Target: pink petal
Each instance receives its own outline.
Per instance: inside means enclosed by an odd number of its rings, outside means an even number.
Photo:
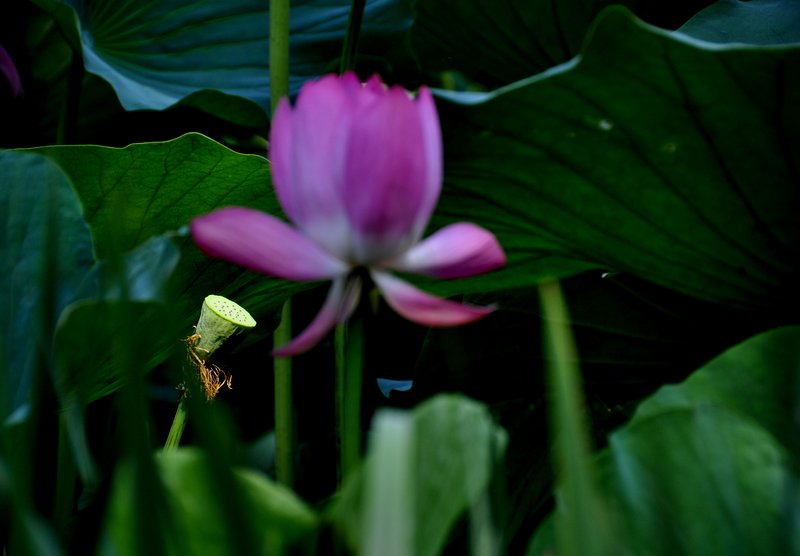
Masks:
[[[398,314],[411,321],[430,327],[444,327],[461,325],[477,321],[495,310],[495,307],[479,307],[466,305],[437,297],[422,291],[388,273],[372,270],[371,275],[387,302]]]
[[[444,278],[459,278],[481,274],[502,267],[506,261],[505,253],[492,233],[485,229],[470,223],[456,223],[443,228],[408,250],[395,260],[389,262],[385,266],[398,270],[429,275]]]
[[[290,280],[302,281],[328,279],[347,273],[350,266],[331,255],[326,250],[279,219],[256,210],[242,207],[228,207],[194,219],[191,224],[191,231],[195,244],[209,256],[224,259],[258,272]]]
[[[387,90],[385,86],[378,75],[374,74],[362,85],[366,91],[376,95],[381,96],[386,94]]]
[[[417,216],[414,233],[414,241],[418,240],[422,235],[434,209],[438,201],[442,184],[442,142],[440,125],[434,100],[430,92],[425,86],[419,89],[417,100],[419,108],[418,112],[423,134],[427,173],[425,179],[425,186],[424,193]]]
[[[304,85],[293,110],[287,101],[281,102],[274,116],[270,133],[270,152],[275,190],[279,200],[287,215],[304,233],[340,257],[346,256],[349,233],[349,227],[342,199],[341,174],[344,161],[345,139],[348,131],[352,106],[346,85],[335,74]]]
[[[355,72],[348,71],[339,78],[349,97],[351,104],[355,106],[372,102],[378,97],[383,95],[387,90],[377,75],[371,76],[367,81],[362,83]]]
[[[309,350],[319,342],[335,325],[343,322],[352,314],[360,298],[361,282],[358,278],[350,279],[341,276],[333,282],[322,308],[312,322],[302,333],[287,344],[273,351],[272,355],[278,357],[286,357],[300,354]]]
[[[347,142],[343,181],[345,205],[354,234],[352,239],[355,259],[365,264],[397,254],[416,240],[415,234],[418,228],[424,227],[430,214],[432,190],[438,195],[437,166],[441,164],[431,146],[429,128],[423,125],[423,113],[426,121],[430,116],[428,104],[418,104],[410,98],[405,90],[394,87],[367,105],[359,108],[351,123]]]
[[[10,88],[13,95],[18,96],[22,91],[20,76],[12,59],[5,49],[0,45],[0,72],[4,77]]]
[[[292,186],[292,164],[291,160],[292,144],[292,110],[287,98],[281,98],[272,118],[269,142],[269,159],[273,185],[278,199],[288,218],[294,219],[298,211],[297,204]]]

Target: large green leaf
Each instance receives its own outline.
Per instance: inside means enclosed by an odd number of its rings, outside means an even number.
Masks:
[[[718,408],[700,406],[692,409],[678,409],[649,417],[633,424],[612,437],[610,451],[598,461],[601,472],[601,483],[608,496],[618,553],[665,555],[746,554],[794,554],[800,547],[796,517],[790,512],[800,501],[797,479],[791,473],[790,458],[773,437],[751,422]],[[547,522],[531,544],[529,554],[547,554],[552,552],[552,522]]]
[[[797,424],[794,420],[797,402],[800,397],[800,375],[797,370],[800,359],[800,327],[792,326],[767,332],[743,342],[710,362],[681,384],[664,387],[640,406],[634,417],[634,421],[645,419],[663,412],[707,404],[721,407],[749,418],[769,432],[789,450],[800,454],[800,446],[797,441]]]
[[[91,237],[79,202],[66,175],[49,159],[35,154],[4,151],[0,153],[0,211],[4,216],[4,223],[0,230],[0,242],[3,246],[0,269],[0,312],[3,316],[0,333],[2,337],[0,366],[7,377],[2,388],[4,399],[2,419],[25,406],[36,367],[49,364],[51,338],[58,314],[81,294],[85,279],[93,263]]]
[[[695,16],[678,30],[696,38],[719,43],[744,43],[769,45],[800,42],[800,7],[796,2],[781,0],[752,0],[745,2],[737,0],[720,0]]]
[[[376,415],[371,445],[363,467],[347,483],[331,510],[331,516],[357,554],[434,555],[440,553],[456,520],[465,512],[479,503],[489,487],[496,458],[501,457],[506,443],[504,431],[495,425],[485,407],[462,396],[441,395],[405,414],[396,410],[384,410]]]
[[[798,369],[800,326],[776,329],[751,338],[708,363],[680,385],[666,386],[642,404],[631,422],[611,436],[609,447],[598,460],[607,501],[613,510],[617,541],[632,553],[664,554],[795,553],[800,546],[797,525],[800,490],[790,454],[797,451],[798,424],[793,417],[800,397]],[[530,552],[540,554],[552,542],[549,523],[537,535]]]
[[[608,465],[604,483],[616,494],[626,527],[619,539],[630,547],[631,553],[672,554],[710,554],[796,553],[798,528],[783,520],[783,509],[800,503],[796,479],[791,475],[789,458],[780,445],[764,430],[725,411],[699,407],[691,410],[679,410],[634,423],[629,429],[611,438],[610,457],[599,465]]]
[[[581,56],[574,62],[491,94],[441,93],[439,105],[445,140],[445,187],[434,225],[460,218],[478,222],[494,230],[510,255],[506,270],[476,280],[476,289],[527,283],[549,276],[571,275],[580,264],[631,274],[694,296],[737,307],[778,311],[795,319],[800,298],[796,286],[800,270],[800,220],[796,217],[800,199],[800,135],[800,103],[795,102],[800,81],[798,48],[706,48],[643,24],[621,9],[608,9],[599,20]]]
[[[120,250],[132,249],[152,236],[181,229],[194,217],[226,205],[246,205],[279,215],[280,210],[271,188],[268,163],[264,157],[238,154],[207,138],[196,134],[190,134],[172,141],[132,145],[123,149],[87,146],[49,147],[38,150],[57,162],[71,178],[84,206],[99,256],[106,257]],[[276,307],[286,296],[307,286],[261,277],[227,263],[207,259],[187,237],[175,236],[183,254],[173,279],[180,297],[179,311],[189,309],[187,320],[192,320],[206,294],[217,293],[235,300],[255,314]]]
[[[111,85],[100,77],[84,71],[80,53],[74,55],[59,26],[49,13],[29,2],[19,2],[13,28],[6,34],[6,20],[0,21],[0,31],[7,49],[16,46],[14,57],[22,72],[25,88],[24,95],[0,104],[0,117],[4,124],[0,129],[0,145],[9,148],[26,147],[58,143],[77,143],[125,145],[138,141],[173,138],[189,131],[200,131],[214,136],[240,139],[252,135],[254,128],[264,131],[266,120],[263,110],[253,103],[240,102],[221,92],[208,90],[190,95],[174,109],[164,112],[138,111],[132,114],[122,108]],[[209,114],[187,107],[200,104],[207,112],[223,114],[227,122]],[[65,5],[60,6],[71,15],[72,9]],[[232,123],[243,127],[237,129]]]
[[[424,70],[430,73],[441,71],[458,71],[469,79],[488,87],[501,86],[543,71],[566,61],[577,54],[592,21],[603,8],[613,4],[622,4],[634,10],[637,15],[654,24],[673,28],[684,22],[699,9],[709,4],[710,0],[671,2],[667,4],[650,0],[575,0],[554,2],[550,0],[530,0],[523,2],[512,0],[475,0],[468,2],[456,0],[418,0],[416,4],[417,15],[412,30],[412,43]]]
[[[91,2],[84,0],[38,0],[39,4],[48,9],[59,19],[68,37],[79,36],[86,69],[106,79],[114,88],[123,106],[129,110],[166,108],[183,101],[237,122],[243,121],[243,112],[252,112],[251,102],[266,110],[269,104],[268,2],[259,0],[177,0],[161,1],[107,0]],[[291,34],[291,83],[295,91],[303,81],[332,69],[341,48],[350,3],[344,0],[298,0],[292,3]],[[410,10],[407,2],[395,0],[371,0],[366,6],[361,46],[366,53],[379,53],[389,49],[410,24]],[[225,103],[220,102],[220,92],[229,95]]]
[[[215,486],[214,468],[203,453],[196,449],[181,449],[175,452],[160,454],[156,460],[156,467],[167,496],[168,506],[162,518],[172,526],[164,537],[163,553],[178,555],[237,554],[234,536],[240,535],[244,524],[231,527],[230,516],[224,515]],[[241,513],[249,522],[248,526],[258,534],[252,554],[312,554],[315,542],[317,519],[313,512],[289,490],[273,483],[262,475],[249,470],[231,470],[241,505]],[[137,479],[131,466],[121,466],[115,477],[106,524],[110,539],[99,553],[124,556],[137,554],[136,529],[131,526],[135,521]]]
[[[122,149],[94,146],[73,146],[43,147],[35,150],[54,160],[71,178],[83,205],[95,240],[98,257],[104,258],[123,250],[132,249],[154,235],[179,229],[196,216],[223,205],[249,205],[271,212],[277,212],[277,203],[271,190],[268,164],[265,158],[252,155],[240,155],[201,135],[190,134],[169,142],[135,144]]]
[[[267,46],[268,14],[264,3],[248,0],[221,3],[195,0],[170,2],[115,0],[97,3],[80,0],[69,0],[65,3],[74,9],[77,17],[84,60],[87,70],[101,76],[111,83],[126,109],[162,109],[175,104],[190,94],[205,89],[215,89],[266,105],[268,92],[267,69],[268,50]]]

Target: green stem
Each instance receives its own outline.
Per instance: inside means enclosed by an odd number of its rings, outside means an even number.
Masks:
[[[169,452],[176,450],[179,446],[182,435],[185,427],[187,416],[187,410],[186,406],[185,395],[182,395],[179,403],[166,441],[162,451]]]
[[[269,56],[270,76],[271,111],[274,112],[280,99],[289,95],[289,35],[290,5],[289,0],[270,0],[270,35],[269,42],[270,52]]]
[[[292,398],[292,364],[290,358],[280,358],[276,357],[273,362],[274,374],[274,398],[276,449],[276,472],[279,483],[292,487],[294,482],[294,466],[295,422]],[[275,111],[281,98],[289,96],[289,54],[290,4],[289,0],[270,0],[270,78],[271,112]],[[291,299],[284,303],[280,324],[274,334],[274,346],[279,347],[291,341]]]
[[[547,365],[547,375],[551,397],[550,420],[554,438],[553,464],[557,475],[557,485],[563,496],[556,519],[556,529],[558,552],[567,556],[576,555],[598,555],[608,553],[607,538],[605,531],[605,522],[598,493],[595,488],[592,472],[590,443],[583,399],[583,392],[577,351],[571,327],[569,313],[559,283],[555,281],[539,285],[539,291],[545,323],[545,337],[544,348]]]
[[[336,399],[340,464],[339,474],[341,482],[356,468],[360,460],[361,450],[361,411],[363,360],[363,322],[358,310],[347,323],[337,326],[335,334],[336,351],[337,383],[336,387],[337,395]]]
[[[366,0],[352,0],[340,62],[340,68],[339,73],[343,75],[346,71],[355,69],[355,59]]]
[[[290,487],[294,485],[294,448],[295,442],[293,398],[292,387],[292,367],[290,358],[276,357],[274,361],[274,391],[276,450],[276,474],[279,482]],[[274,341],[277,348],[291,340],[291,301],[287,300],[284,304],[280,323],[274,334]]]

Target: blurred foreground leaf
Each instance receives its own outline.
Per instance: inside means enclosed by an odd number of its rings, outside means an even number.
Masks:
[[[791,418],[798,399],[799,327],[773,330],[748,340],[707,364],[681,385],[665,387],[644,404],[633,420],[610,438],[609,449],[599,456],[598,464],[608,506],[618,528],[617,542],[620,552],[656,554],[748,554],[757,553],[794,554],[800,547],[800,511],[800,486],[787,439],[797,440],[798,423]],[[530,554],[546,553],[552,533],[549,522],[536,534]]]
[[[3,151],[0,155],[0,212],[6,216],[0,231],[0,243],[3,247],[0,263],[0,312],[3,316],[0,326],[0,354],[6,380],[1,389],[4,395],[2,420],[25,407],[35,369],[41,365],[49,365],[51,340],[58,314],[81,294],[88,273],[93,263],[91,235],[83,217],[83,211],[67,176],[51,161],[37,154]]]
[[[149,371],[180,347],[176,325],[181,319],[172,306],[164,303],[165,287],[179,259],[177,249],[169,239],[157,236],[132,251],[122,260],[123,278],[113,278],[107,263],[100,265],[100,278],[99,293],[95,298],[79,301],[66,308],[59,321],[55,339],[57,376],[61,390],[73,400],[87,403],[111,393],[123,384],[125,373],[120,354],[115,351],[119,338],[126,336],[135,338],[138,368],[143,373]]]
[[[214,468],[203,453],[196,449],[183,448],[173,452],[159,454],[156,458],[156,468],[167,499],[166,517],[171,527],[163,539],[164,553],[177,556],[231,555],[238,544],[231,539],[240,532],[227,526],[229,520],[224,516],[213,483],[216,479],[213,472]],[[232,470],[239,497],[244,506],[240,512],[250,520],[249,527],[258,532],[260,545],[250,547],[254,554],[313,554],[317,527],[317,516],[289,490],[272,482],[262,475],[246,470]],[[108,538],[100,554],[127,556],[138,556],[135,551],[137,543],[133,537],[137,532],[130,524],[134,522],[136,485],[131,466],[121,466],[115,476],[106,523]]]
[[[621,544],[628,544],[632,553],[673,554],[747,554],[762,553],[785,554],[796,553],[799,543],[797,523],[785,519],[784,508],[796,508],[800,500],[797,478],[792,475],[789,455],[765,430],[725,410],[700,406],[686,410],[677,410],[632,423],[631,428],[612,437],[609,457],[606,463],[605,483],[615,495],[624,525]]]
[[[384,409],[376,415],[370,447],[362,469],[347,481],[341,494],[331,509],[331,517],[357,553],[395,555],[434,555],[440,553],[456,520],[466,511],[474,508],[487,493],[495,465],[504,452],[506,441],[505,432],[494,423],[487,410],[480,404],[458,395],[442,395],[428,401],[407,413]],[[492,528],[491,509],[486,509],[483,526]]]
[[[800,396],[800,327],[794,326],[773,330],[754,337],[730,349],[701,368],[681,384],[664,387],[639,406],[633,420],[635,422],[656,416],[661,413],[704,405],[712,405],[735,413],[740,417],[748,419],[762,427],[781,443],[786,450],[800,456],[800,427],[796,413]]]

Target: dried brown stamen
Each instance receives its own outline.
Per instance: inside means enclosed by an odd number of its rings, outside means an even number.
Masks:
[[[187,353],[191,366],[196,369],[206,398],[210,401],[214,399],[225,385],[228,389],[232,389],[232,374],[223,370],[222,368],[215,364],[206,363],[205,358],[209,356],[208,351],[196,345],[201,338],[200,334],[195,333],[184,340],[187,345]]]

